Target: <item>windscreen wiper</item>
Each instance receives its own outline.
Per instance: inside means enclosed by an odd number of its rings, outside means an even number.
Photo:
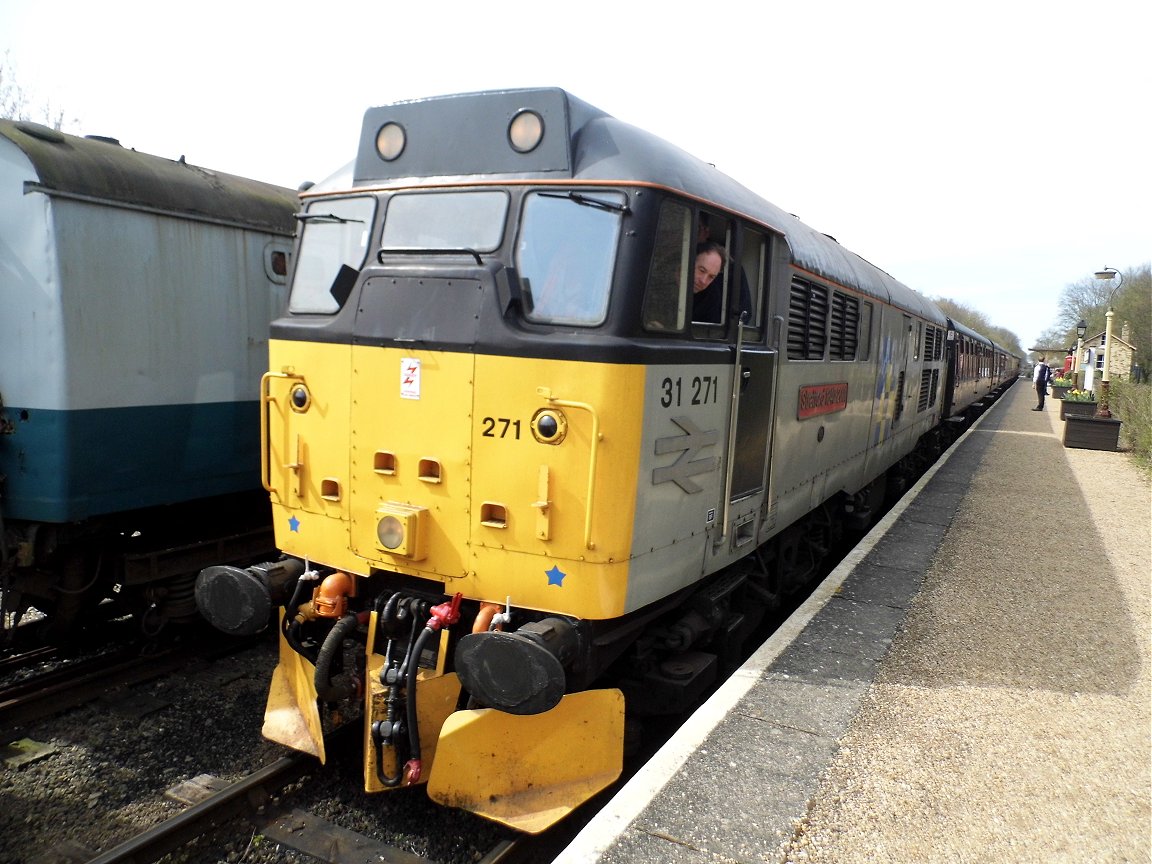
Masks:
[[[609,211],[627,214],[631,212],[628,205],[596,198],[574,191],[569,191],[564,193],[552,192],[539,192],[540,197],[561,198],[567,198],[581,205]]]
[[[331,223],[342,224],[355,222],[364,223],[363,219],[352,219],[339,216],[333,213],[324,213],[303,212],[294,214],[294,218],[300,222],[316,222],[328,224]]]

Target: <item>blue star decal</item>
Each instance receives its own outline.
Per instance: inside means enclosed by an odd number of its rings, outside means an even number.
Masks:
[[[291,532],[295,533],[299,533],[300,521],[293,515],[288,521],[289,526]]]
[[[567,574],[562,571],[554,564],[550,570],[545,571],[545,573],[548,578],[548,584],[562,587],[563,581]]]

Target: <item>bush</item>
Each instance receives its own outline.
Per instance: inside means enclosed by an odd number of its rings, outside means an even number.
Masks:
[[[1109,407],[1112,414],[1123,421],[1121,432],[1124,440],[1137,461],[1146,472],[1152,473],[1152,384],[1136,384],[1129,381],[1116,381],[1110,382]]]

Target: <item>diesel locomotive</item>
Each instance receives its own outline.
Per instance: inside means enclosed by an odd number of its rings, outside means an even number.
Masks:
[[[33,610],[46,614],[54,638],[68,638],[98,605],[112,614],[134,613],[146,632],[195,617],[194,580],[204,565],[225,560],[246,564],[274,554],[267,498],[260,484],[258,381],[266,366],[268,325],[287,303],[287,275],[299,202],[294,191],[127,149],[113,139],[73,136],[31,122],[0,120],[0,488],[0,642],[9,641]]]
[[[281,645],[265,715],[265,736],[325,759],[324,732],[337,723],[362,722],[365,789],[375,791],[426,782],[430,798],[529,832],[541,831],[613,781],[621,771],[626,719],[684,710],[732,666],[762,617],[803,584],[846,529],[863,529],[924,456],[947,445],[954,423],[1015,377],[1018,360],[983,336],[956,325],[923,296],[697,158],[556,88],[471,93],[399,103],[366,111],[355,161],[304,194],[287,313],[272,323],[267,373],[261,382],[262,468],[282,560],[251,568],[206,568],[195,589],[202,612],[221,629],[244,634],[279,620]],[[719,272],[695,279],[702,242],[712,243]],[[719,293],[703,312],[695,288]]]

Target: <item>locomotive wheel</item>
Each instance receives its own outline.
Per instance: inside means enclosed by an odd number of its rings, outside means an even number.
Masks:
[[[84,612],[98,601],[96,563],[82,549],[71,549],[64,553],[65,557],[59,570],[60,578],[56,588],[56,599],[49,609],[43,610],[48,615],[47,638],[49,642],[58,643],[67,642],[74,634]]]
[[[804,582],[813,569],[806,536],[806,527],[802,524],[794,524],[779,535],[777,553],[771,565],[772,580],[775,584],[777,596],[784,597],[792,595]]]

